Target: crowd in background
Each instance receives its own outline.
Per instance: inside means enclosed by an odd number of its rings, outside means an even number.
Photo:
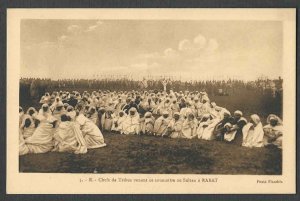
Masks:
[[[282,80],[280,77],[277,79],[273,79],[261,78],[254,81],[244,81],[235,79],[221,80],[193,81],[182,81],[178,79],[170,78],[160,78],[152,79],[154,78],[139,80],[135,80],[124,77],[113,77],[115,78],[92,79],[63,79],[57,80],[33,78],[20,78],[20,91],[29,91],[32,96],[41,97],[46,91],[63,90],[74,90],[81,88],[89,90],[98,89],[117,91],[128,91],[134,89],[156,90],[161,89],[165,86],[168,90],[179,91],[190,90],[188,91],[205,90],[210,95],[228,95],[237,93],[242,90],[254,90],[259,91],[262,93],[271,93],[273,97],[282,94]]]

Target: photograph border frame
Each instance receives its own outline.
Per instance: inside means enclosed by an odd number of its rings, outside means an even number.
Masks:
[[[0,24],[1,28],[0,37],[0,43],[2,47],[0,50],[0,74],[1,78],[0,93],[1,103],[5,103],[5,104],[1,104],[0,113],[5,115],[0,116],[0,123],[1,131],[5,131],[0,136],[0,153],[1,151],[0,166],[1,178],[0,198],[4,198],[4,200],[59,200],[97,200],[100,198],[104,200],[113,199],[130,200],[134,199],[141,200],[148,200],[167,199],[178,200],[187,199],[192,200],[201,198],[207,200],[242,200],[253,200],[257,199],[262,200],[299,200],[298,169],[299,171],[299,154],[297,154],[299,142],[299,138],[296,136],[297,145],[296,146],[296,184],[297,194],[293,195],[277,195],[271,194],[263,195],[253,194],[249,195],[245,194],[241,195],[217,194],[219,195],[203,194],[180,194],[176,195],[172,194],[164,195],[160,194],[154,195],[131,195],[127,194],[109,195],[105,194],[97,195],[88,195],[80,194],[72,195],[68,194],[52,195],[45,194],[41,195],[25,194],[27,195],[16,195],[6,194],[6,121],[6,92],[7,88],[6,77],[6,44],[7,40],[6,36],[7,8],[92,8],[90,7],[97,8],[297,8],[296,15],[296,24],[297,38],[299,33],[299,16],[298,12],[299,4],[295,3],[298,1],[283,1],[271,2],[267,0],[255,1],[229,1],[231,2],[212,0],[206,0],[201,2],[189,1],[166,1],[162,2],[156,1],[145,1],[142,3],[139,1],[114,1],[89,1],[87,2],[75,0],[77,1],[52,1],[38,0],[18,1],[13,0],[9,1],[5,1],[1,6],[0,11]],[[299,41],[296,40],[297,45],[296,58],[296,76],[298,76],[299,55],[298,53]],[[300,93],[299,84],[296,78],[296,100],[298,99],[298,94]],[[297,112],[296,117],[297,124],[296,133],[298,129],[298,109],[296,101],[296,107]]]

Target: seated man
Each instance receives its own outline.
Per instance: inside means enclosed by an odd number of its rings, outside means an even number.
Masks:
[[[82,154],[87,153],[87,149],[85,141],[82,135],[82,133],[78,124],[74,122],[72,122],[70,117],[64,114],[61,117],[61,122],[58,127],[54,135],[55,142],[53,151],[64,152],[71,152],[77,154]]]
[[[37,114],[36,110],[32,107],[30,107],[27,111],[27,113],[23,116],[23,120],[21,124],[20,129],[23,135],[24,139],[28,138],[28,137],[32,136],[36,128],[35,122],[35,118],[34,118]]]
[[[134,107],[133,107],[129,109],[129,113],[126,118],[123,122],[121,132],[121,134],[130,135],[138,135],[140,132],[140,118],[136,108]]]
[[[124,120],[125,122],[126,117],[125,112],[121,111],[119,111],[118,115],[113,118],[113,122],[112,126],[111,131],[117,132],[117,133],[121,132],[123,124]]]
[[[75,121],[76,116],[76,112],[73,107],[74,106],[69,105],[67,108],[67,113],[66,113],[71,119],[71,121]]]
[[[136,108],[136,110],[138,110],[138,106],[137,105],[134,101],[133,99],[127,99],[126,101],[126,105],[124,106],[122,110],[127,114],[129,114],[129,110],[132,108]]]
[[[153,130],[154,126],[155,118],[153,117],[151,112],[146,112],[144,116],[143,120],[141,124],[141,131],[142,133],[147,135],[151,135],[153,134]]]
[[[107,111],[103,114],[105,115],[102,115],[101,124],[103,125],[101,125],[103,130],[106,131],[111,131],[112,126],[113,124],[113,120],[114,116],[113,111],[112,109],[108,107],[106,110]]]
[[[60,100],[55,106],[55,108],[52,113],[52,114],[54,117],[55,118],[58,120],[58,124],[59,124],[61,119],[61,115],[66,113],[66,109],[65,111],[64,106],[62,102]]]
[[[44,153],[48,152],[52,150],[54,145],[53,140],[53,135],[55,128],[57,120],[53,117],[49,111],[49,107],[45,103],[42,107],[42,108],[40,112],[36,117],[39,121],[40,122],[38,126],[35,130],[32,135],[24,140],[23,136],[20,135],[20,138],[19,151],[22,151],[18,154],[23,155],[29,153]]]
[[[240,111],[235,111],[234,114],[233,122],[232,123],[228,123],[226,124],[227,130],[225,134],[224,135],[224,140],[229,142],[233,142],[234,140],[237,144],[241,145],[242,143],[242,131],[243,127],[247,124],[247,120],[243,117],[243,113]]]
[[[99,148],[102,147],[106,146],[103,136],[100,130],[92,121],[87,118],[82,114],[79,114],[76,118],[76,122],[80,125],[80,129],[82,132],[83,137],[86,143],[87,149]]]
[[[139,106],[140,111],[141,115],[142,113],[143,115],[147,112],[153,111],[153,109],[155,106],[155,104],[151,98],[145,98],[145,100],[141,102]]]
[[[91,106],[88,111],[86,117],[87,115],[87,119],[88,118],[97,125],[98,121],[98,114],[96,110],[96,107],[95,106]]]
[[[186,107],[185,107],[180,110],[180,114],[185,120],[187,118],[188,114],[193,113],[193,109],[191,108],[191,104],[188,102],[186,102]]]
[[[199,126],[197,130],[198,137],[199,139],[210,140],[214,140],[216,136],[214,134],[214,130],[217,124],[219,123],[220,119],[216,118],[213,118],[211,114],[204,114],[201,119],[200,122]]]
[[[183,123],[182,130],[183,138],[186,138],[191,139],[197,136],[196,134],[197,126],[197,121],[194,114],[193,113],[189,113],[188,115],[187,113],[187,118],[185,119]]]
[[[170,137],[171,138],[181,138],[183,137],[182,130],[182,126],[183,122],[181,118],[180,119],[180,114],[179,112],[175,112],[173,116],[173,118],[170,122],[167,128],[167,133],[166,131],[165,135]]]
[[[219,121],[215,127],[214,132],[215,137],[216,135],[216,140],[220,140],[223,141],[224,139],[224,135],[226,132],[227,131],[225,127],[226,124],[232,122],[232,118],[229,111],[223,114],[223,117],[220,122]]]
[[[281,119],[277,116],[273,114],[270,114],[267,119],[267,125],[263,127],[264,133],[264,145],[267,146],[273,145],[281,149],[282,149],[283,128],[283,124]]]
[[[264,133],[262,124],[260,119],[258,115],[254,114],[252,115],[251,115],[249,123],[248,123],[244,126],[242,131],[243,133],[243,141],[242,146],[251,148],[254,147],[262,147],[264,146],[263,141]]]
[[[153,128],[154,135],[161,136],[162,136],[167,132],[167,128],[171,120],[171,118],[169,116],[169,112],[165,110],[165,112],[164,110],[162,116],[161,116],[155,121],[154,126],[154,130]]]

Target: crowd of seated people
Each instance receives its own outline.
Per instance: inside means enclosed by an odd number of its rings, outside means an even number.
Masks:
[[[45,153],[50,151],[67,152],[72,152],[78,154],[85,154],[89,149],[102,147],[106,146],[102,133],[103,132],[126,135],[147,135],[158,136],[168,138],[180,138],[206,140],[217,140],[241,145],[247,147],[256,147],[273,146],[282,149],[282,142],[283,128],[282,119],[271,113],[267,119],[267,125],[263,126],[259,116],[256,114],[251,115],[248,120],[243,116],[243,112],[238,110],[233,113],[211,101],[205,91],[201,92],[196,91],[192,92],[186,91],[175,92],[171,90],[168,94],[166,91],[159,92],[147,91],[102,91],[100,90],[89,93],[86,91],[81,94],[76,91],[69,92],[65,91],[53,92],[51,94],[47,92],[40,99],[41,108],[38,110],[32,107],[28,108],[26,112],[20,106],[19,113],[19,131],[20,141],[19,145],[20,155],[31,153]]]

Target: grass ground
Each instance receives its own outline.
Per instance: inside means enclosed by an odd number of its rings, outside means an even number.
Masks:
[[[59,153],[53,152],[42,154],[32,154],[20,156],[19,161],[19,168],[20,172],[39,172],[62,173],[140,173],[165,174],[227,174],[231,175],[242,174],[265,175],[280,175],[282,172],[282,151],[276,148],[247,148],[232,144],[216,141],[205,141],[196,139],[192,140],[184,139],[172,139],[150,136],[129,136],[107,133],[103,133],[107,146],[103,148],[89,150],[87,154],[81,155],[77,155],[70,153]]]

